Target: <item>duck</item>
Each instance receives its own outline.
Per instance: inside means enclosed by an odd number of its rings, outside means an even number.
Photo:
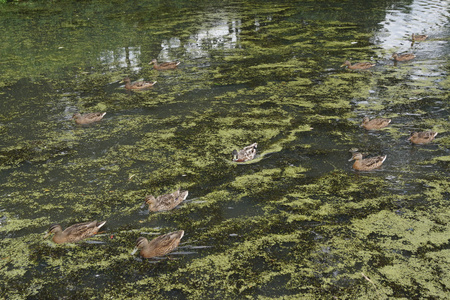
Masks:
[[[154,85],[158,82],[156,81],[152,82],[148,81],[139,81],[132,83],[131,82],[130,78],[127,77],[123,79],[123,82],[125,82],[125,88],[129,90],[140,90],[152,87]]]
[[[395,52],[392,56],[392,58],[396,61],[405,61],[414,59],[416,57],[415,55],[411,53],[399,55],[396,53]]]
[[[181,191],[181,188],[172,193],[159,196],[155,198],[152,194],[147,196],[146,197],[144,205],[149,204],[148,210],[153,212],[162,211],[172,210],[174,208],[187,198],[188,194],[188,191]]]
[[[427,131],[423,132],[413,132],[409,138],[407,139],[409,140],[414,144],[426,144],[430,142],[435,138],[438,133],[436,132],[430,131]]]
[[[381,129],[389,125],[391,121],[391,119],[383,118],[377,118],[370,120],[369,117],[364,117],[361,126],[365,128],[367,130],[374,130]]]
[[[103,118],[106,113],[107,112],[96,112],[94,113],[88,113],[84,114],[76,113],[72,116],[72,119],[74,119],[76,123],[81,125],[86,124],[88,124],[99,121]]]
[[[154,239],[149,242],[146,237],[140,237],[137,239],[135,248],[130,255],[134,255],[140,249],[140,255],[145,258],[149,258],[163,256],[169,253],[178,247],[181,239],[184,235],[184,230],[178,230],[180,231],[171,232],[160,236]]]
[[[381,166],[385,160],[387,156],[387,155],[382,156],[378,156],[364,159],[363,158],[362,154],[358,152],[354,153],[353,152],[352,158],[348,161],[355,160],[353,167],[355,170],[364,171],[368,171],[372,170]]]
[[[344,62],[345,63],[340,66],[342,67],[346,66],[349,68],[347,69],[355,70],[359,70],[368,69],[376,65],[374,63],[366,62],[356,63],[352,65],[348,60]]]
[[[232,154],[233,156],[233,161],[238,162],[243,162],[251,160],[255,158],[256,153],[257,143],[252,143],[254,144],[249,145],[238,151],[237,150],[233,150]]]
[[[177,66],[181,63],[177,61],[171,62],[164,62],[160,64],[159,65],[156,59],[154,59],[148,64],[153,64],[153,68],[157,70],[169,70],[177,68]]]
[[[44,238],[46,238],[53,233],[54,235],[52,239],[55,243],[59,244],[64,243],[70,243],[77,242],[84,239],[92,236],[98,233],[99,229],[107,222],[105,221],[100,222],[94,221],[88,222],[75,224],[67,228],[63,232],[61,225],[57,224],[51,225],[48,232]]]
[[[428,35],[415,35],[413,32],[412,35],[412,39],[413,43],[415,41],[423,41],[427,39]]]

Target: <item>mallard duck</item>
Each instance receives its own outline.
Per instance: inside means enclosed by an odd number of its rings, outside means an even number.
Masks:
[[[156,198],[152,195],[146,196],[145,203],[149,204],[148,210],[153,212],[170,210],[174,208],[179,204],[186,199],[188,195],[188,191],[182,191],[179,189],[174,192],[169,194],[161,195]]]
[[[148,81],[139,81],[132,83],[131,82],[130,78],[127,77],[123,79],[123,82],[125,82],[125,88],[129,90],[136,89],[136,90],[140,90],[152,87],[153,85],[157,83],[157,81],[152,82]]]
[[[92,236],[98,233],[99,229],[107,222],[105,221],[101,222],[94,221],[88,222],[75,224],[67,228],[63,231],[61,226],[59,224],[55,224],[51,225],[48,232],[44,238],[47,238],[50,234],[54,233],[53,240],[56,243],[61,244],[59,243],[76,242]]]
[[[177,68],[177,66],[181,63],[179,62],[164,62],[160,64],[159,65],[156,59],[154,59],[148,64],[153,64],[153,68],[157,70],[168,70]]]
[[[362,154],[358,152],[354,153],[353,152],[352,158],[348,161],[355,160],[353,167],[355,170],[366,171],[367,171],[380,167],[386,158],[387,157],[386,155],[382,156],[373,157],[364,159],[362,159]]]
[[[371,120],[367,117],[364,117],[361,126],[368,130],[375,130],[383,128],[389,125],[391,121],[391,119],[381,118],[376,118]]]
[[[416,57],[415,55],[410,53],[406,54],[399,55],[396,53],[395,52],[392,56],[392,58],[396,61],[405,61],[413,59]]]
[[[145,237],[139,237],[136,242],[136,246],[130,255],[134,255],[140,248],[140,255],[145,258],[151,258],[157,256],[163,256],[169,253],[173,250],[178,247],[180,241],[184,234],[184,230],[181,230],[169,233],[168,233],[158,237],[149,242]]]
[[[407,139],[410,140],[412,143],[417,144],[426,144],[430,142],[435,138],[438,133],[436,132],[431,131],[427,131],[425,132],[413,132],[409,138]]]
[[[237,151],[238,150],[233,150],[232,154],[233,156],[233,161],[238,162],[243,162],[254,159],[254,158],[256,154],[257,143],[255,143],[253,144],[245,147],[241,150]]]
[[[413,32],[412,35],[412,39],[413,43],[415,41],[423,41],[427,39],[428,35],[415,35]]]
[[[355,70],[359,70],[368,69],[376,65],[374,63],[366,62],[356,63],[352,65],[348,60],[344,62],[345,63],[340,66],[342,67],[346,66],[349,68],[347,69]]]
[[[76,113],[73,115],[72,119],[74,119],[77,124],[88,124],[99,121],[103,118],[106,113],[107,112],[96,112],[94,113],[88,113],[84,114]]]

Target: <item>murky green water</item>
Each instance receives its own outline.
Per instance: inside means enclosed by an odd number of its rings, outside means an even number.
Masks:
[[[56,2],[7,4],[0,6],[0,199],[0,298],[25,299],[149,298],[154,299],[330,299],[445,298],[450,289],[449,128],[449,4],[444,1],[224,1]],[[149,260],[130,255],[138,236],[148,237],[180,229],[186,231],[181,246],[170,259]],[[93,219],[106,220],[105,232],[80,244],[57,245],[43,237],[50,224],[68,225]],[[189,190],[189,201],[173,211],[149,214],[140,207],[146,194],[164,194],[179,187]],[[354,147],[370,156],[386,154],[388,158],[380,170],[356,173],[348,160]],[[231,151],[257,141],[259,157],[250,163],[232,164]],[[104,121],[88,126],[76,126],[70,118],[74,112],[107,111]],[[120,82],[125,77],[159,81],[152,90],[128,93]],[[358,126],[364,116],[393,118],[390,127],[369,133]],[[411,131],[432,130],[440,133],[430,145],[413,146],[406,140]],[[153,59],[182,61],[177,71],[156,72],[148,63]],[[346,60],[377,62],[370,71],[351,72],[339,67]],[[393,53],[414,52],[417,59],[395,65],[390,58]],[[412,32],[430,35],[427,41],[411,45],[409,38]]]

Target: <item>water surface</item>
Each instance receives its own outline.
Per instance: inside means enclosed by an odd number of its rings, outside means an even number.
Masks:
[[[446,1],[237,1],[207,2],[178,1],[17,3],[1,5],[0,76],[0,249],[1,297],[14,299],[93,298],[214,299],[268,298],[317,299],[444,298],[449,290],[449,147],[448,80],[449,62],[449,7]],[[148,237],[184,229],[183,245],[171,259],[149,260],[130,255],[138,236]],[[103,233],[75,245],[57,245],[43,237],[50,224],[68,225],[94,219],[107,221]],[[189,201],[171,212],[149,213],[140,208],[146,194],[165,194],[180,187],[189,190]],[[354,172],[348,159],[355,147],[368,156],[388,155],[381,169],[369,172]],[[240,164],[231,163],[231,151],[258,141],[258,157],[250,163]],[[102,122],[80,127],[70,119],[75,112],[107,111]],[[125,77],[158,81],[152,90],[128,93],[120,81]],[[429,145],[413,146],[407,141],[410,131],[435,130],[439,136]],[[393,118],[389,128],[368,132],[359,126],[364,116]],[[153,59],[182,61],[177,71],[157,72],[148,63]],[[339,67],[346,60],[375,62],[375,68],[355,73]],[[393,64],[392,53],[413,52],[418,57],[412,61]],[[411,44],[410,34],[429,34],[428,41]]]

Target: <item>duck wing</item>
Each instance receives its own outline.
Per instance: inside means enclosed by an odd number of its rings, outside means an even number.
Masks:
[[[153,82],[145,81],[138,81],[140,82],[135,82],[133,85],[134,87],[141,88],[152,86],[153,86],[154,83]]]
[[[89,113],[82,115],[82,117],[88,120],[90,120],[94,121],[102,119],[106,112],[96,112],[94,113]]]
[[[254,144],[244,147],[243,149],[239,151],[238,156],[239,160],[243,161],[250,160],[254,158],[256,154],[257,143],[254,143]]]
[[[363,165],[369,168],[375,168],[381,166],[381,165],[384,161],[386,159],[386,155],[384,156],[380,156],[369,158],[363,159],[361,162]]]
[[[418,133],[418,137],[425,140],[429,140],[431,141],[437,134],[437,132],[428,131],[426,132],[420,132]]]
[[[160,64],[159,63],[159,67],[166,68],[173,68],[177,66],[180,62],[164,62]]]
[[[180,241],[184,234],[184,233],[183,229],[179,231],[173,232],[165,234],[154,239],[149,243],[148,248],[152,250],[155,254],[155,256],[161,256],[167,254],[178,246]]]
[[[359,62],[361,63],[356,63],[351,66],[351,68],[356,69],[367,69],[372,67],[376,65],[375,64],[368,62]]]
[[[69,227],[64,230],[64,234],[68,236],[70,241],[77,241],[88,237],[93,235],[97,233],[100,228],[107,222],[105,221],[101,222],[93,221],[92,222],[88,222],[75,224]]]
[[[156,202],[157,202],[156,206],[158,207],[158,210],[170,210],[177,206],[180,203],[186,199],[188,192],[186,191],[180,192],[182,191],[178,190],[174,192],[169,194],[162,195],[157,197]]]
[[[391,119],[379,118],[378,118],[370,120],[367,124],[368,124],[372,126],[376,126],[378,127],[382,126],[384,127],[388,125],[391,121]]]

